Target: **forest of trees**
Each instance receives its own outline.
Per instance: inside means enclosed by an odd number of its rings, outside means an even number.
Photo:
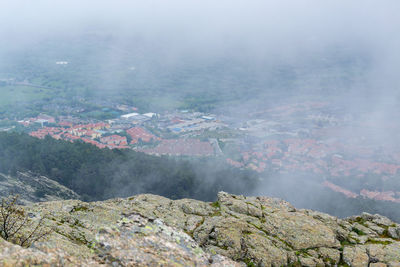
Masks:
[[[100,149],[92,145],[79,142],[72,143],[53,139],[48,137],[43,140],[37,139],[25,134],[13,133],[0,133],[0,172],[14,174],[18,171],[24,171],[28,170],[38,174],[46,176],[70,188],[82,196],[84,200],[98,200],[116,197],[125,197],[140,193],[153,193],[175,199],[188,197],[204,200],[211,200],[215,199],[217,192],[222,190],[234,193],[250,193],[256,185],[257,176],[254,172],[237,170],[219,160],[202,158],[190,159],[152,156],[130,150],[118,150]]]

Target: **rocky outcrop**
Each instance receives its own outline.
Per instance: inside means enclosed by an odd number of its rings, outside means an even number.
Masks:
[[[273,198],[235,196],[220,191],[217,202],[209,203],[188,199],[172,200],[159,196],[147,194],[139,195],[126,199],[114,199],[101,202],[87,203],[75,200],[38,203],[24,207],[34,219],[46,213],[48,217],[47,224],[53,226],[55,230],[47,240],[36,244],[31,249],[24,249],[4,241],[0,243],[0,264],[19,265],[39,264],[97,266],[101,264],[113,266],[278,266],[400,266],[400,226],[383,216],[367,214],[341,219],[319,212],[308,210],[298,210],[285,201]]]
[[[81,197],[73,191],[55,181],[48,178],[44,176],[37,175],[30,172],[18,172],[14,175],[7,175],[0,173],[0,197],[6,197],[9,195],[14,195],[18,194],[20,196],[19,199],[22,203],[27,204],[32,202],[47,201],[63,200],[68,199],[78,199]]]

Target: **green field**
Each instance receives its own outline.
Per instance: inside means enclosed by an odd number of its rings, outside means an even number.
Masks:
[[[0,114],[2,118],[21,118],[25,117],[34,116],[41,112],[37,105],[37,101],[49,100],[57,95],[55,90],[34,87],[21,85],[8,85],[6,86],[0,86]]]
[[[39,100],[51,97],[54,92],[49,89],[38,88],[27,86],[18,85],[14,86],[0,86],[0,96],[1,94],[0,103],[0,108],[7,108],[8,106],[12,106],[18,104],[31,103],[32,101]]]

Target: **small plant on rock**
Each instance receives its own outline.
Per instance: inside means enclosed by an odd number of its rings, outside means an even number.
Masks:
[[[19,196],[17,195],[2,199],[0,205],[0,236],[4,239],[15,244],[26,247],[29,247],[35,242],[43,239],[50,234],[53,230],[43,225],[45,217],[44,215],[36,222],[29,218],[29,217],[25,212],[23,208],[17,205],[18,200]]]

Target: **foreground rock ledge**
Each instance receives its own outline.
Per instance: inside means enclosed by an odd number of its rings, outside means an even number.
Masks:
[[[274,198],[237,196],[220,191],[217,202],[209,203],[190,199],[172,200],[159,196],[146,194],[124,199],[115,199],[99,202],[86,203],[76,200],[58,201],[33,204],[24,208],[35,219],[46,213],[49,219],[45,222],[56,229],[47,240],[36,244],[31,248],[25,249],[0,239],[0,266],[48,265],[53,266],[247,266],[400,266],[400,226],[383,216],[364,213],[359,216],[341,219],[319,212],[308,210],[296,210],[290,203]]]

